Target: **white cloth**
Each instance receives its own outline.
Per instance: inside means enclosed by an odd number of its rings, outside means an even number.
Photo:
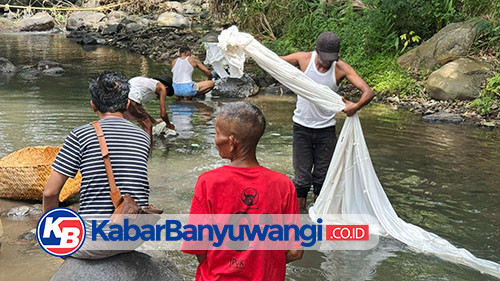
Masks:
[[[206,51],[206,56],[204,64],[208,64],[212,66],[213,70],[217,73],[220,78],[231,77],[237,77],[239,70],[235,67],[229,64],[225,58],[221,50],[216,43],[204,42],[204,47]]]
[[[500,264],[488,260],[477,258],[468,251],[454,246],[444,239],[419,227],[405,222],[398,217],[384,191],[372,165],[358,116],[356,114],[351,117],[347,117],[338,140],[332,160],[321,192],[316,202],[309,212],[312,219],[330,214],[368,214],[377,218],[381,226],[380,235],[389,235],[406,244],[415,251],[433,254],[449,261],[465,265],[480,271],[500,278]],[[341,111],[344,107],[341,97],[325,85],[319,85],[299,70],[286,62],[254,39],[251,35],[239,32],[237,28],[233,26],[223,31],[219,37],[219,45],[229,63],[239,68],[242,72],[246,54],[252,58],[267,72],[298,95],[303,97],[328,110]]]
[[[172,67],[173,78],[172,76],[173,83],[180,84],[188,83],[192,83],[192,74],[194,69],[192,65],[188,62],[189,57],[183,58],[185,59],[178,58],[173,68]]]
[[[158,81],[154,79],[143,77],[135,77],[129,80],[130,87],[129,99],[134,101],[140,104],[146,103],[152,100],[156,97],[156,88]]]
[[[296,108],[294,112],[293,121],[305,127],[319,129],[333,126],[336,124],[335,115],[335,111],[323,109],[318,105],[298,95],[296,104]],[[304,73],[314,81],[319,84],[325,85],[335,92],[338,91],[338,86],[336,82],[335,71],[335,66],[336,62],[333,63],[328,71],[324,73],[319,72],[316,67],[315,58],[317,54],[313,50],[310,61]]]
[[[164,121],[158,124],[153,127],[153,135],[158,136],[162,134],[166,135],[167,136],[176,136],[177,134],[177,132],[167,127],[167,125]]]

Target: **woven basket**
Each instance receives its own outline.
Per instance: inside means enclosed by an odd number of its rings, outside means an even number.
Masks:
[[[34,200],[41,201],[43,196],[42,193],[52,170],[51,166],[61,147],[53,147],[41,146],[39,147],[29,147],[10,154],[0,159],[0,197],[21,200]],[[80,189],[81,175],[79,172],[74,179],[69,178],[61,191],[59,197],[59,201],[64,201],[78,194]]]

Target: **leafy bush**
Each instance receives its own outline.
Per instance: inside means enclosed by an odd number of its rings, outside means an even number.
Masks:
[[[486,115],[490,114],[495,106],[497,109],[500,105],[500,74],[496,74],[494,77],[490,78],[486,87],[482,90],[480,98],[473,101],[470,106],[478,110],[482,115]]]
[[[311,51],[314,47],[316,38],[322,31],[331,31],[337,33],[341,39],[340,58],[347,62],[376,90],[382,92],[396,92],[402,95],[416,95],[421,93],[422,86],[405,71],[398,67],[395,56],[417,45],[421,41],[425,41],[446,25],[452,22],[479,16],[483,17],[484,21],[482,36],[479,41],[500,53],[500,28],[497,23],[500,16],[500,0],[463,0],[370,0],[356,1],[359,5],[353,5],[351,1],[332,1],[309,0],[241,0],[237,1],[219,0],[211,1],[220,7],[230,5],[234,11],[232,21],[240,26],[240,28],[254,34],[279,55],[283,55],[299,51]]]

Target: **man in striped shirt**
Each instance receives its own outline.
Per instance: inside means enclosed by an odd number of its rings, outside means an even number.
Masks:
[[[123,113],[129,105],[128,95],[129,91],[129,85],[125,76],[119,73],[105,72],[90,82],[91,107],[97,114],[108,146],[111,164],[116,183],[122,195],[128,194],[141,206],[148,206],[149,196],[149,185],[147,175],[147,163],[150,147],[150,138],[145,132],[127,120],[123,118]],[[45,213],[59,205],[59,194],[68,177],[74,177],[80,169],[82,176],[80,195],[80,213],[82,217],[100,215],[109,215],[113,213],[114,207],[110,195],[110,189],[98,140],[94,129],[90,123],[73,129],[66,139],[52,166],[53,170],[43,192],[43,205]],[[80,258],[100,258],[105,256],[92,254]],[[74,256],[82,252],[85,245]]]

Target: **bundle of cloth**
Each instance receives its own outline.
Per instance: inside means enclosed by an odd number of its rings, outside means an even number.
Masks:
[[[435,255],[445,260],[468,266],[487,274],[500,278],[500,264],[476,257],[465,249],[457,248],[446,240],[417,226],[405,222],[398,217],[383,189],[374,170],[364,137],[360,121],[357,114],[346,118],[335,149],[323,187],[319,196],[313,207],[309,209],[310,216],[314,221],[318,218],[330,215],[355,214],[365,214],[375,217],[379,222],[378,235],[390,236],[406,244],[415,251]],[[284,85],[300,96],[328,110],[339,112],[345,107],[341,97],[326,86],[317,84],[298,69],[289,64],[257,41],[250,34],[239,32],[237,27],[233,26],[220,33],[218,46],[224,55],[226,61],[232,68],[231,77],[241,77],[246,56],[250,57],[263,69]]]

